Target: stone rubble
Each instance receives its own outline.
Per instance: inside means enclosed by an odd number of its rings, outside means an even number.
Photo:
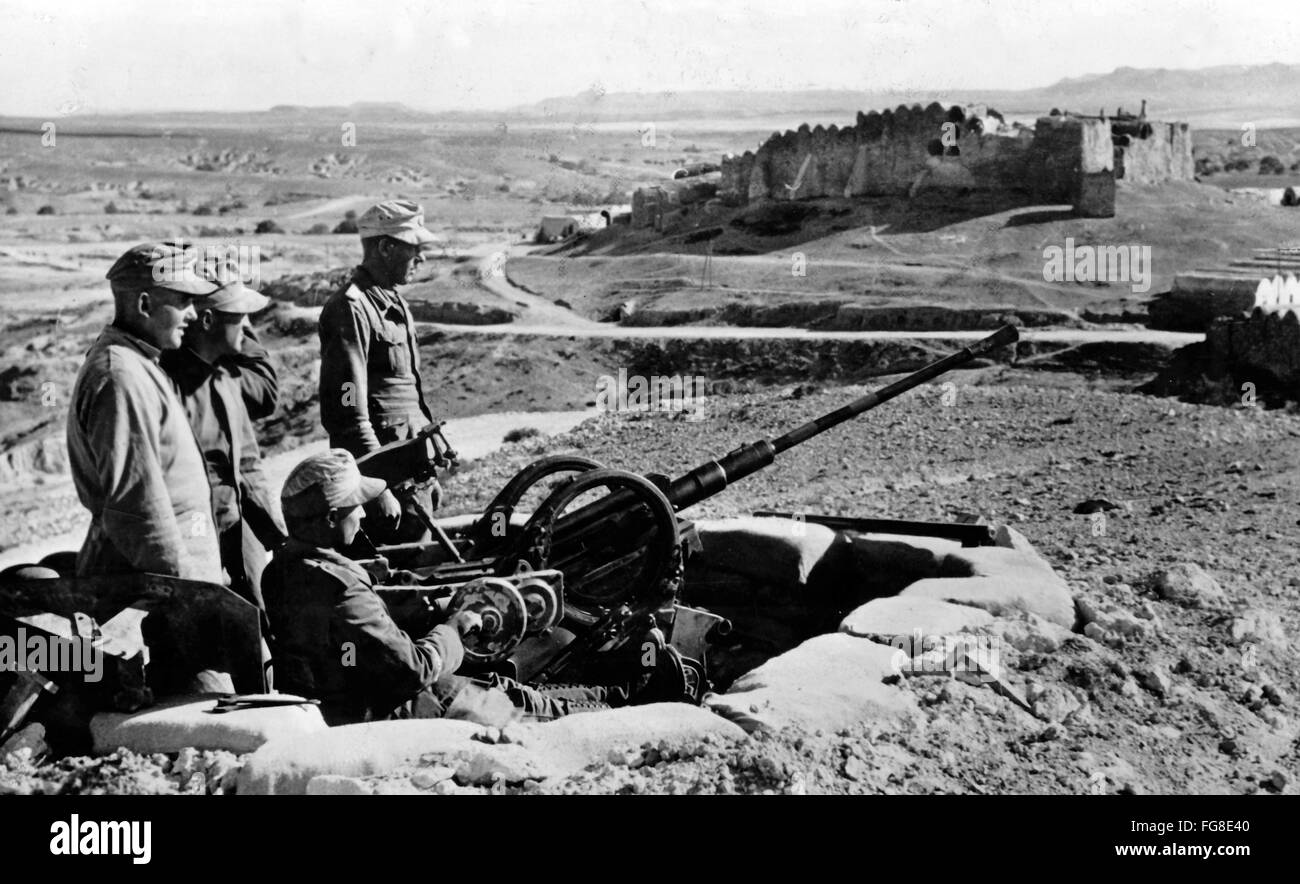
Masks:
[[[1235,645],[1241,645],[1250,642],[1262,643],[1285,652],[1289,646],[1289,640],[1279,615],[1274,612],[1257,609],[1248,609],[1233,619],[1230,626],[1230,641]]]
[[[1151,584],[1160,598],[1187,607],[1213,607],[1225,601],[1225,594],[1217,580],[1198,565],[1193,563],[1180,563],[1168,569],[1155,573],[1151,578]]]
[[[17,756],[19,760],[25,759],[38,761],[48,753],[49,747],[45,740],[45,726],[39,723],[30,723],[23,727],[13,734],[0,745],[0,759],[7,759],[11,755]]]

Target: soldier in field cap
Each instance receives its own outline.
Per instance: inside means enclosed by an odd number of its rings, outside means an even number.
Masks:
[[[114,299],[114,318],[92,345],[73,387],[67,430],[69,461],[78,497],[91,514],[91,525],[77,561],[77,575],[149,572],[219,583],[223,580],[206,469],[182,405],[158,361],[162,352],[180,347],[186,327],[197,318],[193,300],[213,292],[216,286],[195,274],[195,253],[183,243],[167,242],[139,245],[123,254],[107,273]]]
[[[277,498],[264,475],[253,421],[269,416],[276,409],[279,379],[266,349],[261,346],[248,317],[267,308],[270,299],[244,285],[233,267],[215,278],[217,290],[196,300],[197,319],[186,328],[181,348],[164,352],[159,363],[173,380],[205,460],[223,565],[230,579],[231,589],[262,609],[260,578],[269,552],[283,543],[285,532]]]
[[[358,458],[388,443],[411,438],[433,420],[421,382],[414,324],[408,305],[397,289],[411,282],[423,261],[421,250],[436,240],[423,224],[423,207],[409,201],[393,200],[370,207],[357,221],[362,244],[362,260],[347,285],[328,299],[318,320],[321,349],[319,396],[322,423],[333,446],[346,449]],[[402,501],[388,489],[367,507],[366,533],[376,543],[412,542],[426,538],[429,532],[415,514],[417,506],[431,513],[442,493],[434,480],[403,492]]]
[[[455,713],[455,705],[477,695],[484,705],[501,707],[546,720],[575,712],[628,703],[631,687],[564,687],[552,693],[492,673],[475,679],[455,675],[464,658],[463,636],[483,626],[481,615],[471,611],[427,613],[406,624],[413,632],[407,633],[396,623],[369,572],[342,553],[356,540],[363,506],[385,493],[384,481],[362,476],[350,452],[335,448],[307,458],[291,471],[280,495],[290,537],[264,572],[262,588],[273,635],[277,689],[321,700],[321,712],[330,725],[391,718],[438,717]]]
[[[374,591],[371,574],[341,553],[354,542],[360,526],[361,508],[386,492],[384,481],[362,476],[348,450],[332,449],[305,459],[287,477],[280,497],[290,538],[274,555],[263,576],[263,593],[275,643],[274,652],[277,689],[321,700],[326,722],[336,724],[411,715],[409,704],[416,694],[440,682],[446,686],[463,659],[462,633],[481,624],[476,614],[464,613],[413,638],[397,626],[380,596]]]

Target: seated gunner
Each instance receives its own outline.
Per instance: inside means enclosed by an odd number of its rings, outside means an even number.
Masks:
[[[478,614],[463,611],[415,638],[398,627],[365,568],[341,554],[358,536],[363,505],[379,496],[387,487],[382,480],[362,476],[350,452],[333,449],[305,459],[288,476],[280,497],[289,537],[263,573],[262,588],[274,642],[276,685],[279,690],[321,700],[321,711],[329,725],[393,718],[441,717],[471,679],[454,675],[464,659],[462,636],[482,625]],[[494,675],[480,681],[480,686],[502,691],[514,706],[536,718],[550,719],[576,710],[624,704],[632,691],[620,688],[588,687],[564,690],[556,695]]]

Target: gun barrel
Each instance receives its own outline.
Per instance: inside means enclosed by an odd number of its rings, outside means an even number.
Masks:
[[[1015,326],[1005,325],[993,334],[969,347],[929,364],[890,385],[861,397],[835,411],[807,423],[773,440],[771,444],[778,454],[887,401],[997,347],[1016,342],[1019,336]]]
[[[704,464],[672,482],[666,496],[676,509],[683,509],[719,492],[729,484],[771,464],[777,455],[869,410],[905,392],[999,347],[1013,343],[1020,338],[1015,326],[1005,325],[989,336],[944,358],[940,359],[881,389],[865,395],[834,411],[808,422],[772,440],[762,440],[740,448],[715,461]]]
[[[775,439],[758,441],[741,447],[716,460],[705,463],[669,483],[664,494],[675,510],[680,511],[720,492],[731,483],[773,463],[776,455],[944,373],[970,361],[998,347],[1013,343],[1020,338],[1014,326],[1006,325],[987,337],[946,357],[942,358],[883,388],[863,396],[832,412],[807,423]],[[617,492],[561,517],[556,532],[559,537],[572,530],[581,530],[622,511],[632,496],[624,492]]]

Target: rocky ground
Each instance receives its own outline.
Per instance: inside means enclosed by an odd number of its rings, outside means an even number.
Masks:
[[[906,793],[1223,793],[1294,792],[1298,760],[1296,703],[1300,674],[1291,646],[1300,617],[1300,547],[1295,542],[1300,506],[1300,415],[1289,411],[1201,406],[1115,391],[1073,375],[1032,374],[996,367],[951,377],[954,385],[926,387],[783,456],[775,466],[698,507],[694,515],[735,515],[757,509],[946,520],[971,512],[1017,526],[1070,583],[1079,616],[1073,634],[1028,627],[1012,639],[1005,661],[1007,682],[1033,706],[1033,715],[991,690],[949,678],[917,677],[903,681],[917,701],[916,712],[896,723],[869,722],[847,730],[760,734],[738,743],[719,736],[683,744],[629,745],[567,779],[496,785],[486,791],[610,793]],[[706,459],[834,408],[864,388],[799,386],[709,400],[703,421],[680,414],[615,415],[593,421],[564,436],[514,443],[445,483],[453,509],[474,510],[526,462],[544,453],[573,450],[626,469],[679,473]],[[11,791],[220,791],[234,759],[117,755],[34,766],[22,751],[6,760],[0,789]],[[376,780],[379,791],[485,791],[458,781],[455,769],[436,769],[419,777]]]

